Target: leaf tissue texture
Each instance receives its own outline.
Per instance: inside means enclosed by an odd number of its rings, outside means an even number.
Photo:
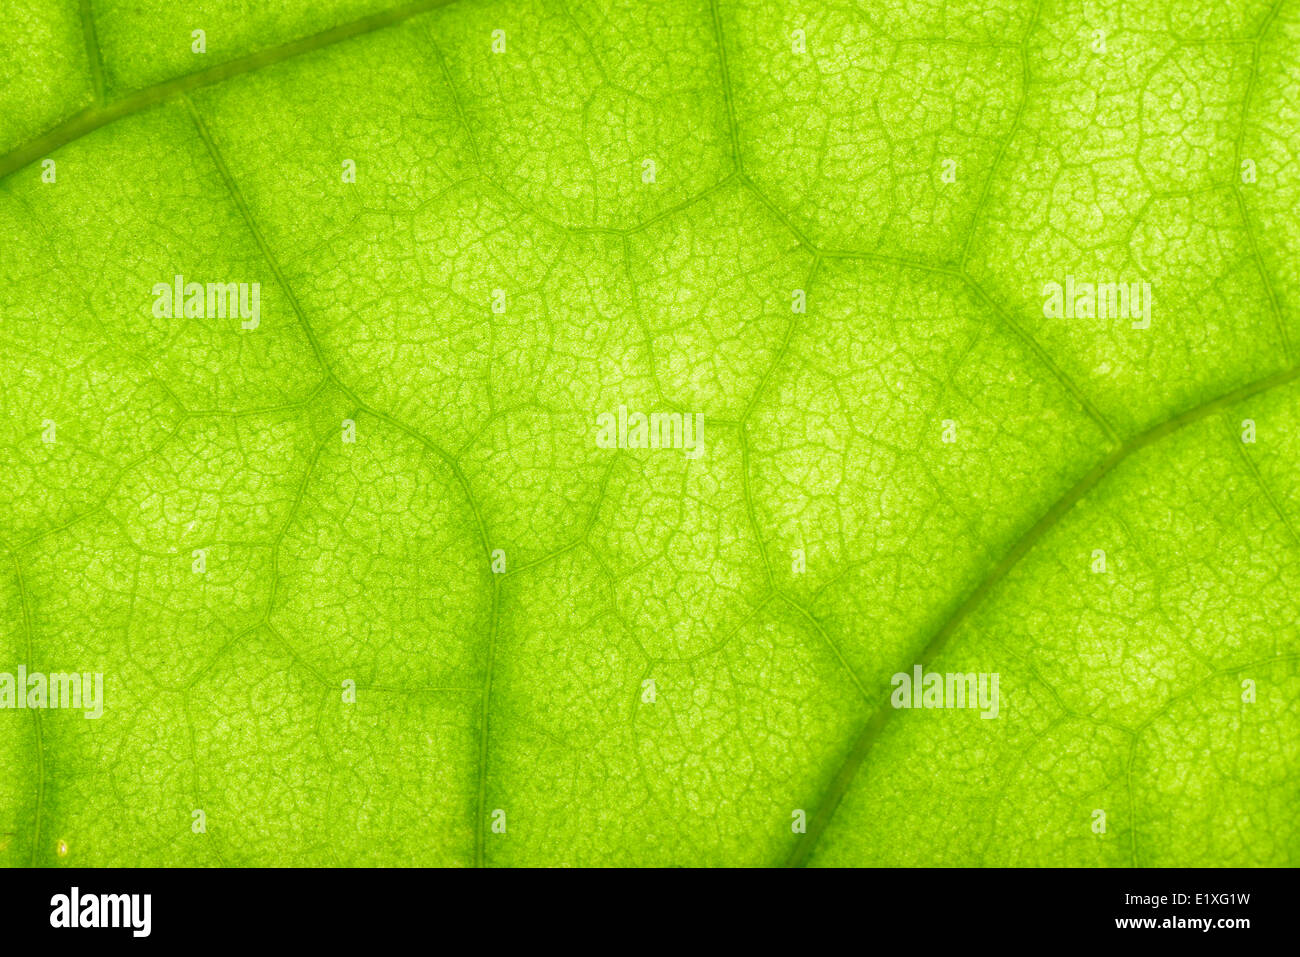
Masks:
[[[0,861],[11,866],[1297,865],[1300,856],[1300,1],[817,2],[798,0],[284,0],[13,0],[0,24],[0,837]]]

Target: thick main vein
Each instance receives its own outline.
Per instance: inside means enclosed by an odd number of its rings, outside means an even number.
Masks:
[[[140,112],[191,90],[216,83],[400,23],[450,3],[454,0],[418,0],[399,7],[331,28],[322,32],[151,86],[109,104],[97,104],[76,114],[43,135],[19,147],[0,159],[0,179],[77,139],[121,118]],[[87,27],[87,38],[91,36],[92,27]]]
[[[915,661],[924,667],[941,653],[959,627],[1045,534],[1109,473],[1132,455],[1190,424],[1201,420],[1237,402],[1300,378],[1300,364],[1260,379],[1185,411],[1150,429],[1125,441],[1099,462],[1057,501],[1011,548],[961,603],[924,645]],[[787,859],[787,866],[797,867],[805,864],[856,775],[863,761],[895,710],[883,703],[872,714],[857,736],[802,835]]]

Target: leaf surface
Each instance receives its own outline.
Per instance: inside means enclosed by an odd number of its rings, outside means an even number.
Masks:
[[[1300,859],[1300,441],[1299,8],[1288,2],[1073,3],[525,2],[133,3],[19,2],[0,34],[0,671],[103,673],[104,716],[63,708],[0,712],[0,860],[10,865],[1290,865]],[[702,451],[602,447],[596,417],[619,409],[703,415]],[[195,282],[260,283],[260,318],[157,315],[153,287],[180,274]],[[892,707],[895,674],[998,674],[999,711]],[[1151,319],[1049,315],[1043,286],[1068,280],[1150,284]]]

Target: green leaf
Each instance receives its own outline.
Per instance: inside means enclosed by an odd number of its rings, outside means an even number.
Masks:
[[[21,2],[0,27],[0,702],[19,673],[103,675],[103,707],[0,707],[0,860],[10,865],[1293,865],[1300,861],[1300,382],[1300,7],[1269,2],[854,4],[741,0],[282,3]],[[915,670],[998,679],[996,706],[918,707],[895,691]],[[158,308],[176,278],[260,289],[258,312]],[[700,430],[658,449],[600,438],[621,413],[673,413]],[[1138,291],[1121,316],[1051,309],[1049,284],[1126,283]]]

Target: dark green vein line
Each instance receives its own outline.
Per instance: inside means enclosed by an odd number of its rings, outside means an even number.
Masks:
[[[441,49],[435,40],[432,44],[433,54],[448,90],[449,95],[460,123],[464,129],[477,167],[481,171],[485,170],[482,153],[478,144],[477,137],[466,112],[460,95]]]
[[[486,859],[487,770],[489,743],[489,727],[491,703],[491,692],[500,607],[500,576],[493,575],[493,594],[484,683],[481,694],[479,748],[474,859],[476,867],[484,868]]]
[[[1042,14],[1043,0],[1039,0],[1022,39],[1017,46],[1021,62],[1023,91],[1007,135],[1002,143],[984,180],[971,217],[969,230],[958,259],[958,269],[964,271],[975,242],[980,220],[990,201],[995,178],[1012,143],[1019,132],[1031,94],[1032,78],[1029,57],[1029,42]]]
[[[1283,354],[1289,361],[1293,356],[1288,329],[1256,239],[1249,212],[1242,189],[1239,184],[1233,184],[1233,190],[1250,249],[1252,259],[1269,303],[1270,312],[1274,320],[1281,343]]]
[[[1232,422],[1225,414],[1224,422],[1229,441],[1235,447],[1240,458],[1249,474],[1273,512],[1279,520],[1294,544],[1300,546],[1300,538],[1281,504],[1268,485],[1258,467],[1247,452],[1245,446]]]
[[[757,517],[750,480],[751,462],[751,454],[748,430],[743,424],[737,429],[741,453],[741,483],[747,520],[763,565],[768,592],[776,591],[775,579],[770,558]]]
[[[1081,388],[1071,380],[1033,336],[992,299],[975,278],[960,268],[930,264],[880,253],[845,250],[826,250],[813,243],[746,173],[741,172],[738,178],[752,193],[795,237],[800,244],[820,260],[833,259],[845,259],[884,263],[907,269],[948,277],[964,285],[1016,335],[1024,342],[1064,389],[1078,402],[1084,411],[1097,425],[1109,440],[1118,442],[1118,435],[1111,424]]]
[[[93,85],[95,107],[103,106],[105,95],[102,55],[97,38],[91,0],[80,0],[80,18],[82,23],[84,43]]]
[[[1251,68],[1242,104],[1240,127],[1234,145],[1234,171],[1233,190],[1253,259],[1270,306],[1271,312],[1278,330],[1285,358],[1289,363],[1293,356],[1288,330],[1274,289],[1261,254],[1240,180],[1242,152],[1249,119],[1251,106],[1258,80],[1262,45],[1269,30],[1279,13],[1284,0],[1277,0],[1270,9],[1252,43]]]
[[[452,2],[452,0],[419,0],[400,7],[335,27],[317,34],[268,49],[149,87],[110,104],[94,106],[75,115],[48,132],[0,158],[0,179],[40,158],[107,124],[157,105],[178,95],[241,75],[372,32],[395,25]]]
[[[485,561],[491,561],[491,543],[483,516],[470,484],[457,459],[418,430],[367,404],[333,371],[313,327],[256,222],[221,154],[196,108],[187,96],[182,98],[203,141],[246,225],[291,307],[326,377],[360,409],[401,432],[438,457],[452,473],[474,517]],[[500,602],[500,585],[497,576],[493,576],[492,606],[490,612],[490,626],[481,703],[480,734],[479,797],[475,845],[475,863],[482,867],[484,858],[484,807],[486,796],[487,729]],[[281,642],[297,657],[291,646],[281,638]],[[269,631],[276,632],[267,620],[264,624]]]
[[[328,375],[329,371],[313,335],[307,331],[300,306],[292,292],[276,258],[272,253],[246,202],[206,124],[190,98],[182,93],[181,99],[192,120],[194,126],[223,182],[228,193],[278,284],[292,303],[295,312],[303,323],[305,333],[316,354],[322,372]]]
[[[1022,340],[1042,365],[1046,367],[1056,380],[1074,399],[1099,428],[1110,443],[1119,442],[1119,435],[1109,421],[1083,390],[1065,372],[1033,336],[990,296],[984,288],[971,276],[963,274],[964,280],[975,296],[1017,336]]]
[[[735,172],[743,172],[743,162],[740,144],[738,125],[721,21],[721,14],[717,0],[711,0],[710,5],[713,29],[718,52],[721,83],[725,103],[732,156]]]
[[[958,628],[1044,535],[1113,469],[1132,455],[1190,424],[1201,420],[1237,402],[1300,378],[1300,366],[1294,366],[1248,384],[1188,410],[1128,440],[1104,458],[1057,501],[1012,547],[930,638],[915,661],[924,667],[941,653]],[[871,716],[856,738],[809,823],[787,859],[787,866],[797,867],[805,864],[852,782],[866,756],[895,711],[882,703]]]
[[[31,709],[34,722],[34,739],[36,756],[37,774],[33,827],[33,840],[30,859],[30,866],[35,866],[38,861],[41,839],[42,816],[45,787],[44,746],[40,709]],[[11,551],[25,635],[25,651],[28,667],[34,666],[35,662],[33,656],[33,628],[27,590],[18,553]]]

